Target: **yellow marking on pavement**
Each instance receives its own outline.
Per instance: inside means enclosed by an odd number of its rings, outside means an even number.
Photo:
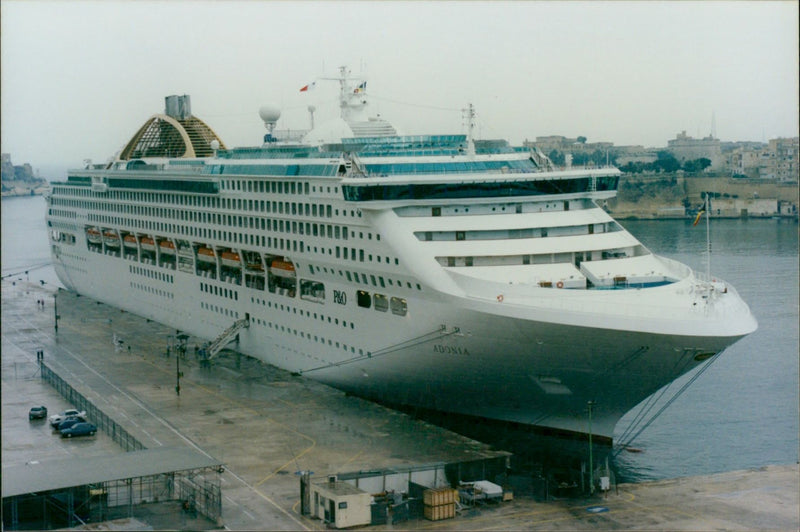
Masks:
[[[340,468],[352,462],[361,455],[362,455],[364,451],[362,451],[364,450],[360,451],[345,462],[340,466]]]

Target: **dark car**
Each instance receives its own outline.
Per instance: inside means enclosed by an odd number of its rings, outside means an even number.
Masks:
[[[56,430],[61,431],[71,427],[78,423],[85,422],[87,421],[83,417],[75,416],[69,416],[56,427]]]
[[[62,437],[70,438],[74,436],[94,435],[96,433],[97,427],[91,423],[85,422],[78,422],[73,425],[60,431]]]
[[[46,406],[35,406],[30,409],[29,414],[29,420],[38,419],[43,419],[47,417],[48,412]]]

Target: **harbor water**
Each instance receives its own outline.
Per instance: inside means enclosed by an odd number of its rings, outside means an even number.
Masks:
[[[758,330],[700,368],[676,381],[657,400],[642,405],[651,415],[662,410],[643,430],[627,428],[638,419],[638,407],[625,416],[616,427],[615,440],[622,441],[636,434],[626,450],[618,449],[615,462],[619,481],[643,481],[722,472],[774,464],[792,464],[798,461],[799,404],[798,263],[798,223],[791,221],[770,219],[712,220],[710,234],[712,243],[711,272],[717,278],[731,283],[750,306],[759,323]],[[45,222],[45,201],[41,196],[2,199],[2,276],[60,286],[50,263]],[[651,251],[680,261],[699,271],[706,270],[706,224],[692,225],[691,220],[664,221],[621,221],[623,225]],[[678,396],[673,395],[692,380],[691,385]]]
[[[641,453],[622,451],[617,455],[616,464],[624,480],[638,481],[714,473],[777,464],[798,463],[798,377],[799,371],[798,296],[798,225],[796,221],[771,219],[711,220],[710,228],[712,276],[731,283],[750,307],[759,324],[757,331],[732,346],[711,362],[707,370],[630,445]],[[694,227],[690,220],[669,221],[621,221],[622,225],[653,252],[678,260],[701,272],[706,270],[706,233],[705,220]],[[695,374],[690,373],[672,384],[663,397],[661,404]],[[636,408],[617,424],[615,441],[635,417]],[[660,410],[658,403],[651,412]]]

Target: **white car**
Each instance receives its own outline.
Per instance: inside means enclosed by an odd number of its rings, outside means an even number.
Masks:
[[[68,409],[61,413],[50,416],[48,419],[51,426],[56,427],[63,421],[68,417],[74,416],[85,420],[86,412],[84,411],[79,411],[75,409]]]

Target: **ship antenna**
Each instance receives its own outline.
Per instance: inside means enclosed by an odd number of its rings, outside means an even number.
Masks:
[[[346,121],[354,120],[358,112],[368,104],[365,97],[366,85],[366,81],[363,81],[363,77],[355,78],[349,77],[350,72],[346,65],[339,67],[339,77],[323,77],[318,79],[338,81],[340,86],[339,104],[340,108],[340,117]],[[356,79],[361,79],[363,82],[354,89],[347,82]]]
[[[342,118],[345,119],[345,109],[347,105],[348,94],[346,94],[347,84],[347,76],[348,72],[346,66],[340,66],[339,70],[340,72],[340,76],[338,80],[340,85],[340,113]]]
[[[467,123],[467,153],[470,157],[475,155],[474,134],[474,125],[475,112],[473,104],[469,103],[467,108],[462,110]]]

